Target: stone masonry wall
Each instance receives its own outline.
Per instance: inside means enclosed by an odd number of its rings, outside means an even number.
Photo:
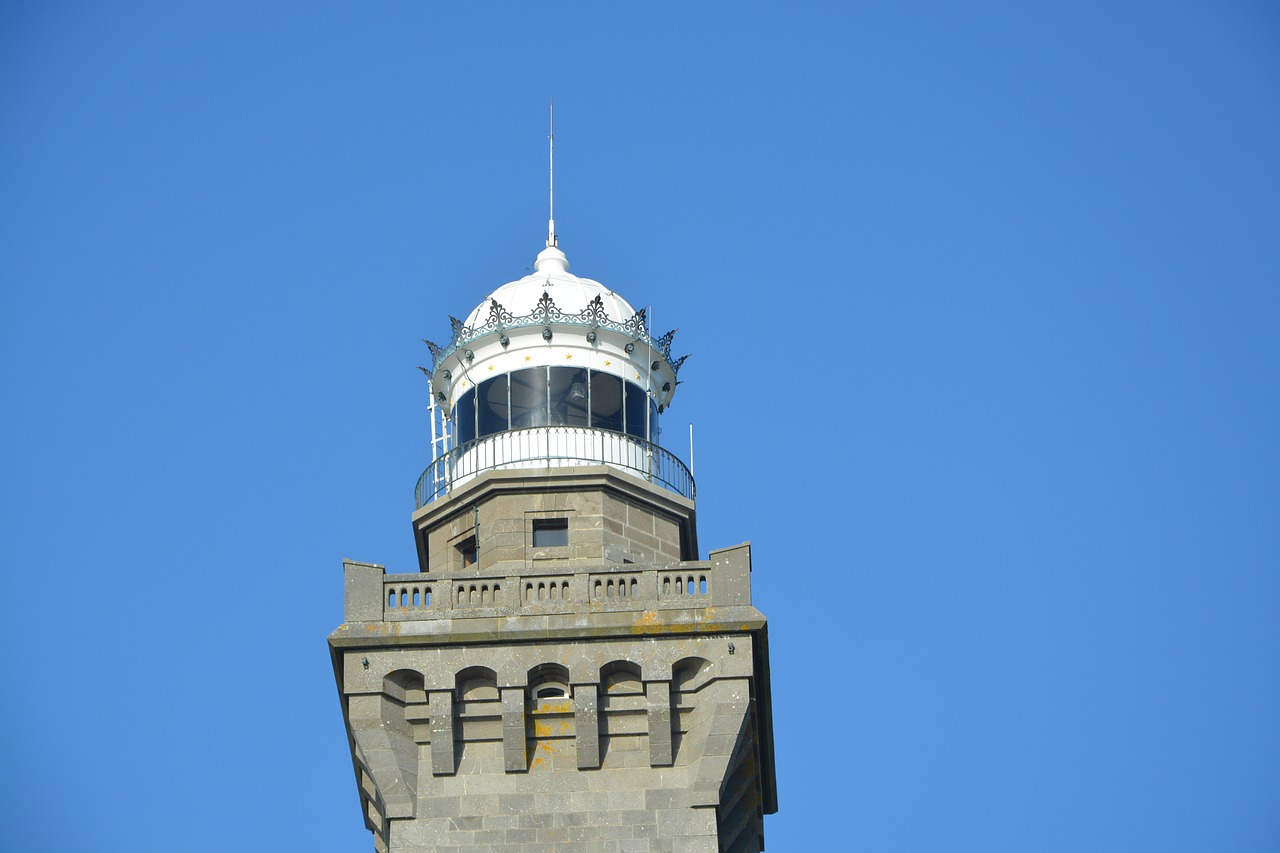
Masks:
[[[543,488],[509,472],[493,472],[469,484],[466,491],[443,503],[429,505],[414,515],[422,568],[435,575],[508,566],[560,566],[568,568],[691,560],[697,558],[692,504],[633,478],[624,478],[603,468],[571,469],[558,475],[560,488]],[[536,547],[533,540],[533,523],[559,519],[568,523],[568,546]],[[478,562],[471,564],[462,556],[472,542],[476,546]]]
[[[401,853],[478,850],[530,853],[534,851],[717,851],[716,807],[750,711],[751,640],[745,634],[712,636],[645,638],[473,648],[423,648],[351,653],[345,668],[352,733],[387,808],[384,848]]]
[[[559,469],[488,472],[416,511],[412,519],[421,571],[390,575],[380,565],[345,561],[345,621],[329,638],[344,709],[362,812],[378,853],[534,853],[753,853],[763,846],[763,814],[774,809],[765,619],[751,604],[749,544],[718,550],[699,561],[693,501],[603,465]]]
[[[463,570],[462,544],[474,538],[479,517],[478,564],[474,567],[483,571],[502,564],[516,564],[526,567],[559,565],[567,567],[681,560],[680,526],[677,519],[662,512],[597,490],[550,494],[509,494],[489,495],[468,506],[461,507],[426,533],[429,571],[444,574]],[[534,520],[564,519],[568,524],[569,546],[536,548],[532,538]]]

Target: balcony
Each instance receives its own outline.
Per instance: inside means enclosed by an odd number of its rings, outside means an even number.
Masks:
[[[456,487],[487,471],[553,468],[603,464],[632,474],[691,500],[695,500],[695,484],[687,467],[675,455],[655,444],[638,437],[613,431],[571,426],[547,426],[504,431],[480,438],[455,448],[434,461],[420,476],[415,489],[415,504],[418,509],[447,494]]]
[[[380,565],[345,560],[346,588],[345,621],[382,623],[433,622],[458,627],[467,620],[500,620],[504,633],[520,630],[519,617],[533,617],[531,630],[546,629],[556,617],[571,630],[581,631],[583,618],[595,624],[615,613],[631,631],[643,631],[648,621],[635,622],[635,613],[650,613],[655,626],[681,619],[728,621],[758,613],[734,610],[751,604],[750,575],[750,545],[744,544],[711,552],[708,560],[657,564],[601,566],[583,569],[512,567],[514,571],[442,574],[414,573],[390,574]]]
[[[497,577],[439,577],[431,580],[421,574],[383,575],[382,621],[464,618],[470,616],[504,616],[570,613],[589,608],[591,612],[710,607],[715,603],[715,569],[705,561],[666,568],[617,572],[535,573]]]

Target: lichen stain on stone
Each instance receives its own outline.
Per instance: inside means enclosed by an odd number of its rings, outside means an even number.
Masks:
[[[701,611],[697,618],[701,624],[700,628],[718,631],[723,631],[728,630],[728,626],[720,620],[721,616],[719,609],[713,606],[708,606]]]
[[[535,720],[533,724],[534,737],[539,738],[551,738],[562,737],[571,734],[568,720],[561,720],[553,722],[547,722]]]
[[[636,634],[646,634],[661,633],[668,629],[661,622],[658,613],[653,610],[645,610],[640,615],[633,623],[632,628],[632,632]]]
[[[551,703],[545,704],[538,708],[535,713],[540,714],[573,713],[570,700],[566,700],[558,703]]]
[[[559,742],[545,742],[537,745],[535,753],[530,764],[530,770],[549,768],[552,757],[561,750]]]

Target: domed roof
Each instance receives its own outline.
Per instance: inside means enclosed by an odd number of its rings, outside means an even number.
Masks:
[[[579,277],[568,272],[569,265],[565,255],[558,247],[548,247],[537,255],[534,273],[499,287],[466,317],[465,326],[479,328],[490,315],[492,298],[515,317],[531,315],[545,291],[561,313],[572,316],[584,311],[591,302],[599,297],[608,318],[620,324],[631,320],[636,311],[626,300],[597,281]]]
[[[423,339],[432,355],[432,368],[421,368],[432,380],[434,393],[441,399],[452,399],[451,382],[471,381],[465,365],[488,357],[484,351],[491,345],[496,355],[508,352],[521,339],[532,338],[537,349],[542,350],[560,332],[581,328],[584,346],[597,353],[612,348],[620,359],[617,370],[625,361],[632,372],[654,371],[653,387],[662,388],[666,396],[659,404],[668,403],[677,383],[676,375],[687,356],[673,357],[670,350],[675,329],[655,338],[649,330],[646,308],[636,310],[625,299],[598,282],[570,274],[565,254],[553,245],[538,253],[534,273],[498,288],[469,313],[465,321],[450,316],[452,331],[449,343],[444,347]],[[455,355],[465,360],[460,374],[445,365]],[[643,355],[631,358],[638,347]]]

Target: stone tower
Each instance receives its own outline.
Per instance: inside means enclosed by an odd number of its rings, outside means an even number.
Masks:
[[[345,621],[329,638],[363,817],[378,851],[577,851],[738,853],[763,849],[763,815],[776,812],[766,620],[751,604],[749,543],[713,551],[699,560],[693,479],[685,465],[657,442],[659,416],[671,403],[682,358],[671,358],[672,333],[651,337],[644,313],[596,281],[573,276],[552,230],[531,274],[499,288],[463,321],[454,319],[451,343],[432,350],[433,462],[418,481],[412,525],[420,565],[411,573],[388,573],[381,565],[345,562]]]

